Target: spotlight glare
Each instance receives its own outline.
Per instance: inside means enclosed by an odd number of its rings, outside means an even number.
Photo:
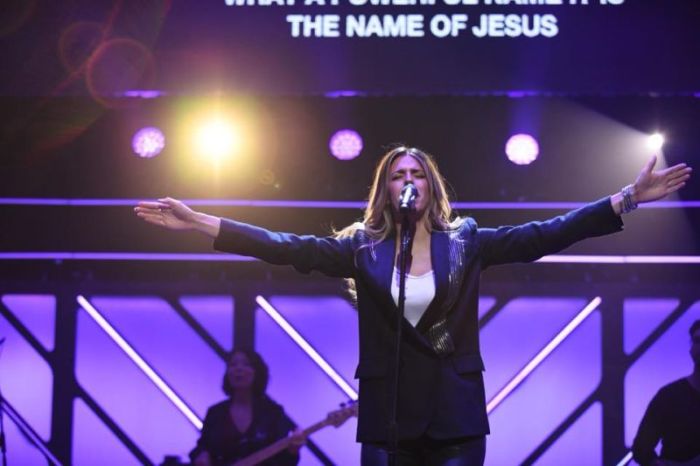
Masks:
[[[332,155],[339,160],[351,160],[359,156],[363,148],[363,140],[359,133],[350,129],[343,129],[334,133],[329,142],[329,148]]]
[[[505,151],[507,156],[510,161],[518,165],[527,165],[536,160],[539,154],[539,145],[536,139],[530,135],[526,134],[515,134],[509,138],[506,144]]]
[[[218,118],[214,118],[203,123],[196,132],[195,137],[195,144],[198,152],[202,155],[217,160],[224,158],[233,154],[239,146],[240,140],[238,133],[234,125],[224,119]]]
[[[137,131],[132,138],[132,149],[137,156],[144,158],[151,158],[157,156],[162,151],[165,146],[165,138],[163,132],[159,129],[155,127],[146,127]]]
[[[648,148],[655,152],[661,150],[665,142],[664,136],[660,133],[655,133],[649,136],[648,135],[647,144]]]

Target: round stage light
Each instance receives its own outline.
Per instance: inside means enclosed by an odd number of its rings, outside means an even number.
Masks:
[[[647,137],[647,145],[651,150],[656,152],[661,150],[665,142],[664,136],[660,133],[655,133]]]
[[[206,157],[218,160],[231,156],[238,148],[240,141],[237,129],[232,123],[222,118],[215,118],[203,122],[196,131],[195,138],[195,144],[198,153]]]
[[[359,133],[350,129],[343,129],[334,133],[329,142],[329,148],[332,155],[339,160],[350,160],[359,156],[363,148],[363,141]]]
[[[536,139],[530,135],[526,134],[517,134],[510,137],[506,144],[505,151],[509,160],[514,163],[520,165],[527,165],[536,160],[539,154],[539,145]]]
[[[155,127],[144,127],[136,132],[132,138],[132,149],[137,156],[144,158],[151,158],[157,156],[162,151],[165,146],[165,137],[162,131]]]

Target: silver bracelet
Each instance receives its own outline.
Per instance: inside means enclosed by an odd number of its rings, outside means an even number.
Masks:
[[[622,201],[622,213],[626,214],[637,208],[638,204],[633,201],[634,189],[634,185],[628,185],[623,188],[621,192],[623,197]]]

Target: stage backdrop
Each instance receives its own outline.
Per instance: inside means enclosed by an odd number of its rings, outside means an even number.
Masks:
[[[700,69],[693,61],[700,53],[697,31],[700,12],[693,1],[633,0],[152,0],[136,2],[75,0],[69,3],[36,0],[17,3],[0,23],[0,54],[5,72],[0,80],[0,91],[5,94],[44,95],[91,92],[106,95],[145,88],[174,93],[209,93],[219,91],[265,93],[397,94],[532,91],[563,93],[655,92],[690,93],[699,89]]]
[[[220,386],[225,367],[222,355],[237,334],[237,344],[252,344],[270,364],[269,393],[301,427],[311,425],[356,396],[357,313],[334,281],[320,279],[288,280],[289,273],[278,268],[272,272],[275,280],[237,280],[205,283],[193,278],[183,282],[99,283],[73,280],[28,286],[4,285],[0,298],[0,334],[6,337],[1,366],[3,396],[63,462],[78,465],[160,464],[168,455],[184,459],[198,438],[198,426],[210,405],[224,399]],[[595,280],[586,286],[522,279],[519,284],[488,282],[479,302],[482,348],[486,366],[485,378],[492,433],[488,438],[487,465],[586,465],[618,464],[627,453],[646,405],[659,387],[690,372],[688,327],[700,314],[699,294],[677,284],[629,283],[618,278],[634,272],[627,265],[595,269],[581,267],[577,273]],[[303,449],[301,466],[322,464],[359,465],[359,446],[354,441],[356,422],[352,419],[339,429],[327,428],[312,437],[313,449]],[[46,465],[38,450],[23,437],[14,418],[6,419],[9,464]],[[506,388],[547,348],[552,350],[508,396],[502,397]],[[527,266],[539,276],[566,270],[567,265]],[[299,336],[335,374],[333,380],[300,344]],[[252,277],[258,275],[254,267],[242,265]],[[524,266],[504,268],[522,272]],[[145,270],[134,262],[132,271]],[[74,354],[74,365],[65,354]],[[607,274],[608,284],[599,284]],[[656,266],[658,273],[668,266]]]

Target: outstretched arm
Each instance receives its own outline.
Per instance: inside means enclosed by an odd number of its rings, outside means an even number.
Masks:
[[[637,204],[660,199],[684,186],[692,170],[683,163],[661,170],[653,171],[657,159],[653,156],[640,173],[633,185],[609,197],[546,221],[532,222],[517,226],[505,226],[497,229],[481,228],[476,231],[483,268],[493,265],[514,262],[527,262],[536,260],[545,255],[558,252],[581,240],[620,231],[623,227],[620,215],[635,208]],[[627,200],[623,193],[627,191]]]
[[[631,200],[634,205],[659,200],[676,191],[683,187],[689,178],[692,171],[692,168],[683,163],[661,170],[654,171],[653,169],[657,162],[657,157],[653,156],[642,170],[633,185],[631,185]],[[622,191],[611,196],[611,203],[616,214],[622,214],[624,205]]]
[[[303,236],[289,233],[273,232],[253,225],[217,217],[194,211],[179,200],[168,198],[163,198],[153,202],[140,202],[134,209],[138,216],[148,222],[174,231],[198,231],[214,239],[214,248],[219,251],[240,254],[259,258],[268,263],[282,265],[291,265],[301,272],[307,273],[313,270],[317,270],[327,275],[346,278],[354,275],[354,251],[351,238],[340,239],[332,237],[320,238],[308,235]]]
[[[167,197],[154,202],[143,201],[138,203],[134,210],[139,217],[150,223],[161,226],[168,229],[178,231],[198,231],[215,239],[219,234],[221,218],[194,211],[182,202],[178,200]]]

